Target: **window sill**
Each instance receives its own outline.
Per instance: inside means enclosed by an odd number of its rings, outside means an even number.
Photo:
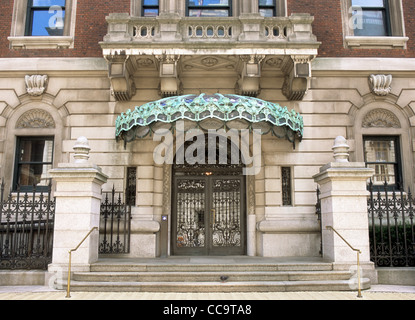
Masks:
[[[69,36],[23,36],[11,37],[11,35],[8,39],[10,43],[12,49],[54,49],[69,48],[73,48],[73,37]]]
[[[345,40],[347,47],[355,48],[368,49],[395,49],[393,48],[402,49],[406,49],[406,45],[409,38],[407,37],[386,37],[364,36],[345,36]]]

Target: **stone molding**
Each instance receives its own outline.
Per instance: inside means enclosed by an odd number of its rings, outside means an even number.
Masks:
[[[34,37],[26,36],[9,36],[8,39],[12,48],[15,49],[61,49],[70,48],[73,46],[74,38],[71,36],[38,36]]]

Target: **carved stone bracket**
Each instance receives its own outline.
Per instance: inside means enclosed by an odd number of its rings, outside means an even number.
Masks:
[[[372,92],[376,95],[380,96],[384,96],[388,95],[391,91],[391,87],[392,81],[393,80],[392,75],[386,75],[378,74],[380,75],[371,74],[369,78],[370,87]]]
[[[46,75],[26,75],[25,77],[25,81],[26,89],[27,93],[32,96],[38,96],[42,95],[45,91],[48,83],[48,76]]]
[[[180,72],[178,63],[180,59],[180,55],[156,55],[157,60],[159,61],[160,83],[160,95],[163,97],[167,97],[171,96],[180,95],[182,90],[182,85],[179,76]]]
[[[134,72],[134,68],[131,60],[129,56],[125,54],[122,50],[120,53],[105,57],[108,62],[109,74],[109,78],[111,82],[111,92],[114,97],[117,101],[128,101],[136,94],[136,89],[133,77]]]
[[[284,84],[282,90],[283,94],[290,100],[297,101],[302,100],[304,96],[308,90],[309,86],[309,81],[308,81],[311,76],[311,61],[316,57],[307,55],[295,56],[294,55],[289,58],[284,60],[282,69],[285,75]]]
[[[241,63],[240,71],[240,75],[235,88],[236,93],[241,95],[254,97],[258,96],[260,92],[261,64],[265,57],[265,55],[244,55],[240,57]]]

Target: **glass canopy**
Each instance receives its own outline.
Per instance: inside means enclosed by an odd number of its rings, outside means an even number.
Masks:
[[[290,111],[285,107],[256,98],[229,94],[203,94],[197,95],[193,94],[166,98],[135,107],[134,111],[128,110],[116,119],[116,139],[122,139],[126,143],[138,138],[143,138],[159,129],[177,130],[175,123],[180,120],[185,121],[184,129],[198,128],[204,130],[212,129],[216,130],[223,129],[227,130],[238,129],[261,130],[262,135],[270,133],[280,138],[284,138],[294,143],[297,137],[301,141],[303,134],[303,118],[294,110]]]

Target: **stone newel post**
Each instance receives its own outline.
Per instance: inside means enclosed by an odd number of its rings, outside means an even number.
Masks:
[[[366,265],[365,269],[373,269],[373,265],[370,261],[369,236],[367,206],[367,179],[373,175],[373,169],[365,168],[365,163],[348,162],[348,153],[349,147],[344,137],[337,137],[333,148],[335,161],[323,166],[318,174],[314,176],[314,180],[320,185],[321,214],[323,257],[334,262],[339,267],[356,264],[356,252],[352,251],[342,239],[331,230],[327,229],[328,225],[337,230],[352,246],[362,251],[360,258],[362,265]]]
[[[108,177],[102,173],[101,168],[88,162],[90,149],[86,137],[79,137],[74,148],[74,163],[62,163],[58,165],[58,168],[50,170],[50,174],[56,184],[56,190],[54,194],[56,198],[55,221],[52,264],[49,267],[49,272],[56,272],[68,269],[68,251],[76,247],[93,227],[99,227],[100,217],[101,191],[101,186],[106,182]],[[89,271],[90,264],[98,260],[99,233],[94,230],[77,251],[72,254],[72,270],[77,271]]]

